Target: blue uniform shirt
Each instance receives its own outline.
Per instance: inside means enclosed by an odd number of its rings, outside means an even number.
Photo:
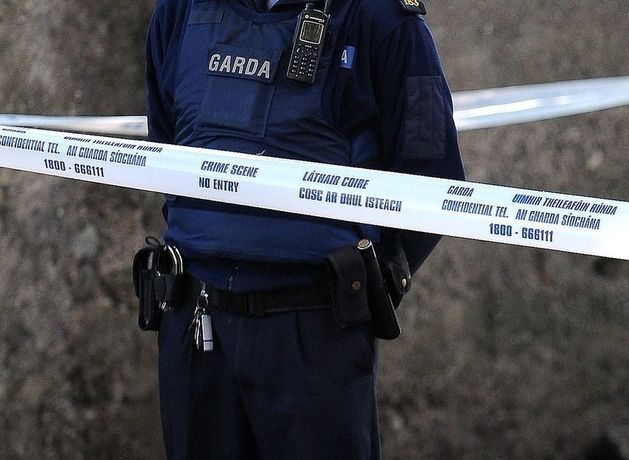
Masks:
[[[296,17],[306,2],[298,0],[280,0],[269,13],[256,11],[251,0],[159,0],[150,26],[147,43],[147,72],[149,137],[152,141],[258,153],[264,150],[267,155],[457,179],[464,177],[453,119],[450,93],[430,31],[422,18],[404,11],[396,0],[374,0],[332,1],[332,24],[314,86],[287,80],[285,74]],[[181,248],[191,272],[214,286],[239,292],[304,284],[322,276],[325,253],[358,240],[364,234],[377,241],[399,231],[332,221],[178,198],[169,205],[169,228],[164,237]],[[403,244],[413,273],[437,244],[439,236],[401,231]],[[225,64],[225,58],[242,66]],[[269,62],[266,68],[257,65]]]

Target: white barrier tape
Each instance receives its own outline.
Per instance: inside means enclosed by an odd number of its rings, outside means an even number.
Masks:
[[[454,117],[458,131],[464,131],[553,118],[563,116],[595,111],[629,104],[629,76],[622,77],[600,78],[467,91],[453,93]],[[25,127],[117,136],[146,137],[148,132],[146,116],[51,116],[0,114],[0,125]]]
[[[586,254],[629,260],[629,206],[627,202],[393,173],[211,150],[112,138],[0,126],[0,167],[132,188],[329,218],[501,243]]]
[[[47,130],[66,131],[99,135],[105,135],[146,138],[148,133],[147,120],[146,116],[59,116],[37,115],[5,114],[0,114],[0,125],[19,127],[27,127]]]
[[[461,131],[506,125],[553,118],[605,109],[629,104],[629,77],[611,77],[509,87],[459,92],[453,94],[455,112],[454,113],[457,129]]]

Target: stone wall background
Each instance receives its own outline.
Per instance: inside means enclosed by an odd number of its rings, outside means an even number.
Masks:
[[[381,348],[381,417],[385,458],[582,458],[608,426],[626,423],[629,415],[629,263],[621,261],[446,238],[420,271],[402,310],[405,331],[402,338]],[[137,330],[130,272],[131,256],[146,234],[158,234],[162,227],[159,195],[0,169],[0,446],[1,459],[35,458],[52,459],[163,459],[157,402],[154,335]],[[0,112],[43,114],[143,114],[143,38],[153,4],[151,0],[48,0],[0,0]],[[428,3],[430,20],[453,91],[600,76],[629,75],[626,42],[629,30],[629,15],[623,1],[479,1],[446,0]],[[554,120],[464,133],[460,137],[469,180],[628,200],[629,107]]]

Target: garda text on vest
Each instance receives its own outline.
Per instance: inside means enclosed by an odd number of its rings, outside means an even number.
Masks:
[[[253,52],[247,50],[223,47],[219,47],[209,52],[208,63],[208,74],[249,79],[260,81],[267,83],[271,82],[277,65],[277,61],[273,52],[265,53],[264,50],[256,50]]]

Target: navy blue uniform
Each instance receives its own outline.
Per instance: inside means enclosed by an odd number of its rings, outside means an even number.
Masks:
[[[158,0],[147,41],[147,69],[149,136],[152,141],[228,150],[270,156],[460,179],[463,173],[452,114],[451,97],[430,32],[422,18],[407,12],[394,0],[332,0],[330,25],[314,85],[285,78],[297,16],[307,2],[299,0],[280,0],[270,12],[259,12],[250,0]],[[251,318],[213,311],[217,350],[205,353],[194,350],[188,327],[194,306],[193,300],[170,314],[165,314],[160,332],[160,384],[163,424],[169,458],[378,458],[379,448],[375,399],[376,345],[367,323],[340,329],[329,310],[292,312]],[[168,225],[165,239],[180,248],[190,274],[224,292],[245,293],[309,287],[326,275],[325,256],[365,237],[384,245],[398,233],[413,273],[436,245],[438,236],[388,229],[178,197],[168,196],[165,209]]]

